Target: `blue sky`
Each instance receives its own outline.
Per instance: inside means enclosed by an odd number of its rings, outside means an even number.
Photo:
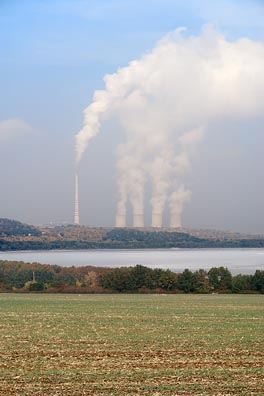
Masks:
[[[43,117],[43,107],[54,113],[54,105],[59,111],[66,112],[74,103],[74,114],[87,103],[94,89],[103,85],[102,78],[105,73],[110,73],[152,48],[160,37],[179,26],[186,26],[191,33],[198,33],[204,24],[212,23],[230,38],[245,36],[256,39],[262,39],[264,35],[263,18],[263,6],[258,1],[201,1],[145,0],[138,2],[127,0],[92,1],[88,0],[44,0],[11,0],[5,1],[0,2],[0,19],[1,33],[0,38],[1,56],[0,65],[2,93],[1,110],[1,118],[24,117],[35,124],[39,121],[32,116],[32,105],[39,117]],[[71,116],[69,126],[74,126]]]
[[[54,220],[71,222],[72,208],[74,161],[74,135],[81,128],[83,108],[89,104],[94,90],[103,87],[103,75],[111,73],[150,50],[163,35],[181,26],[185,26],[191,34],[199,33],[204,25],[210,23],[232,40],[243,36],[264,41],[264,2],[251,0],[222,1],[174,0],[96,0],[0,0],[0,123],[9,120],[20,120],[22,124],[16,123],[10,127],[9,137],[1,140],[1,123],[0,128],[0,184],[5,187],[0,209],[0,216],[16,218],[33,223],[43,223]],[[113,224],[116,195],[111,186],[114,181],[113,153],[107,148],[114,150],[115,143],[110,136],[103,135],[92,146],[90,156],[83,165],[83,176],[82,198],[88,207],[99,206],[98,210],[83,210],[84,224]],[[247,224],[241,225],[235,221],[219,225],[223,227],[245,229]],[[94,195],[84,186],[96,181],[98,189]],[[218,226],[216,218],[214,225],[209,222],[202,224],[198,216],[194,226]],[[98,196],[107,194],[110,198],[107,204],[98,200]],[[89,174],[91,165],[100,158],[100,164]],[[192,215],[200,208],[193,207]]]

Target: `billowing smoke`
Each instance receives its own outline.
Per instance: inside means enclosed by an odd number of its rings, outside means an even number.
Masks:
[[[146,179],[152,179],[152,226],[161,227],[164,208],[168,202],[171,215],[171,227],[181,227],[181,217],[184,205],[190,199],[191,191],[185,185],[186,174],[190,169],[191,157],[204,133],[209,133],[208,123],[215,117],[253,117],[263,112],[264,98],[264,44],[244,38],[231,42],[210,27],[206,27],[199,36],[186,36],[183,29],[179,29],[163,38],[151,52],[145,55],[139,60],[131,62],[128,66],[120,69],[114,74],[105,76],[105,91],[95,91],[93,102],[84,112],[84,125],[76,138],[77,162],[79,162],[91,138],[99,132],[102,119],[115,118],[123,129],[126,137],[125,142],[117,148],[117,164],[119,197],[116,222],[117,226],[124,226],[128,201],[132,205],[134,216],[134,226],[144,226],[144,194]]]
[[[170,226],[173,228],[182,227],[181,216],[183,209],[185,203],[190,199],[191,195],[191,191],[185,188],[184,183],[184,178],[185,174],[189,171],[191,164],[190,157],[197,143],[202,139],[204,131],[202,127],[200,127],[184,133],[178,138],[178,143],[180,151],[178,155],[174,158],[173,165],[173,174],[171,178],[173,190],[169,198],[170,216]]]

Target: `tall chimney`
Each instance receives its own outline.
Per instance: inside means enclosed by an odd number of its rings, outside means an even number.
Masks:
[[[78,175],[76,172],[75,177],[75,201],[74,218],[74,223],[75,225],[79,225],[80,224],[79,219],[79,206],[78,189]]]

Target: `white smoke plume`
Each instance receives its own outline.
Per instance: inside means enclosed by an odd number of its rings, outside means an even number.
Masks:
[[[184,185],[185,174],[189,170],[192,151],[205,132],[209,133],[208,124],[214,117],[253,117],[263,113],[264,101],[264,43],[254,41],[244,38],[234,41],[229,41],[211,27],[206,27],[199,36],[187,36],[183,29],[179,29],[163,38],[151,52],[145,55],[139,60],[131,62],[128,66],[120,69],[114,74],[105,76],[105,91],[95,91],[93,103],[84,112],[84,125],[76,137],[77,164],[79,162],[89,142],[100,130],[102,117],[113,117],[118,120],[126,136],[126,142],[117,149],[117,160],[119,199],[117,214],[117,224],[125,224],[126,203],[130,200],[134,213],[134,223],[143,224],[144,185],[147,178],[151,178],[153,185],[151,202],[153,214],[151,223],[155,226],[161,226],[164,207],[168,198],[171,215],[171,226],[181,226],[181,214],[185,203],[190,197],[191,193]]]
[[[204,132],[202,127],[199,128],[189,131],[180,136],[178,140],[180,151],[178,155],[174,158],[172,170],[173,174],[171,178],[172,182],[171,186],[173,190],[169,197],[170,217],[170,226],[173,228],[182,227],[181,215],[184,205],[191,197],[191,191],[185,188],[183,179],[185,175],[190,169],[191,165],[190,157],[197,143],[202,139]]]

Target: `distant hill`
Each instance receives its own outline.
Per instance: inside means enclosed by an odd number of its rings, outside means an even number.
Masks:
[[[21,222],[4,218],[0,218],[0,237],[24,236],[30,236],[28,235],[37,236],[41,236],[41,232],[38,228],[25,224],[21,223]]]
[[[264,248],[264,235],[245,235],[237,233],[219,231],[201,230],[176,229],[162,228],[127,228],[95,227],[77,226],[73,225],[50,227],[35,227],[24,224],[17,221],[5,219],[0,219],[0,251],[17,250],[39,250],[62,249],[140,249],[171,248]]]

